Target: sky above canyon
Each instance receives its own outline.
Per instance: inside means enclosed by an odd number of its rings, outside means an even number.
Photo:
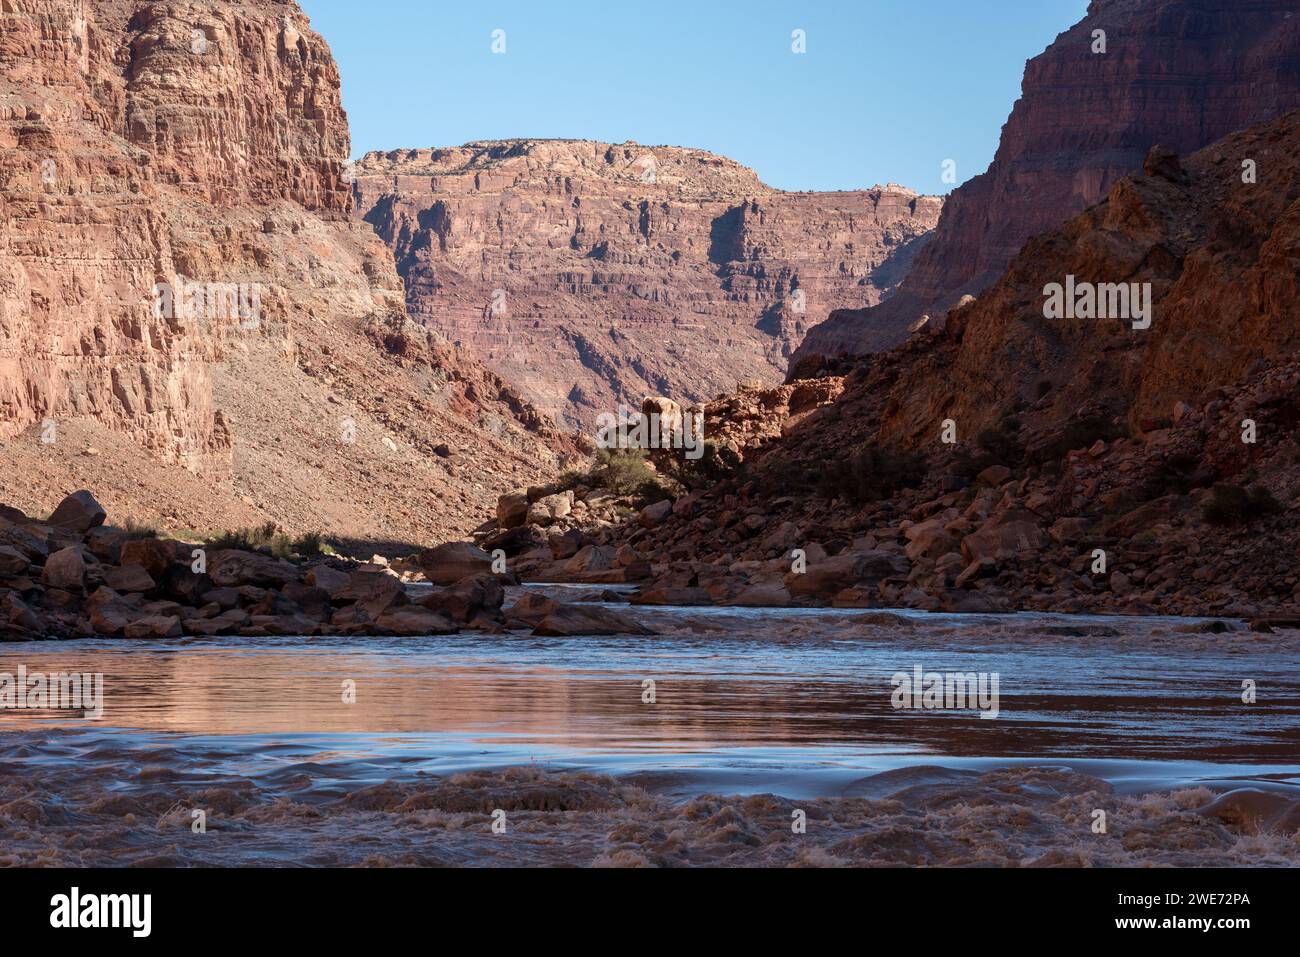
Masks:
[[[458,145],[474,139],[573,138],[703,148],[753,167],[765,182],[780,189],[849,190],[893,181],[927,193],[946,193],[955,186],[942,178],[944,160],[955,160],[958,184],[983,171],[993,157],[1002,125],[1019,93],[1024,63],[1085,14],[1087,0],[878,0],[783,2],[768,0],[664,0],[624,3],[596,0],[448,3],[441,0],[299,0],[339,61],[356,157],[371,150]],[[795,53],[797,29],[803,31],[804,53]]]

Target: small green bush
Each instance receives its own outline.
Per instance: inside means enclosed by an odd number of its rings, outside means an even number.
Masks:
[[[623,449],[598,449],[587,483],[594,487],[603,488],[620,496],[632,496],[640,498],[656,497],[663,498],[669,495],[658,474],[648,463],[645,450],[638,448]]]

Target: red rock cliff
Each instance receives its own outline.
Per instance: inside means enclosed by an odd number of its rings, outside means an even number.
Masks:
[[[937,219],[941,201],[893,186],[858,192],[784,193],[764,186],[751,169],[701,150],[590,142],[522,140],[369,155],[358,165],[358,211],[393,249],[414,317],[468,349],[573,427],[589,425],[594,413],[625,403],[638,408],[644,394],[665,393],[689,400],[707,399],[743,380],[777,381],[811,318],[843,305],[880,301],[894,289]]]
[[[386,248],[350,212],[351,190],[343,171],[350,145],[333,56],[295,4],[261,0],[223,3],[133,0],[5,0],[0,3],[0,428],[6,466],[0,495],[31,512],[49,508],[74,486],[91,485],[115,514],[200,529],[232,527],[269,518],[294,527],[428,539],[466,521],[470,503],[490,505],[494,483],[515,484],[555,460],[543,441],[544,421],[503,382],[461,354],[405,333],[401,284]],[[473,464],[455,454],[470,446],[483,454]]]
[[[964,294],[978,294],[997,278],[1026,240],[1102,199],[1116,180],[1139,169],[1148,150],[1158,142],[1180,153],[1197,149],[1233,132],[1300,106],[1300,9],[1294,0],[1094,0],[1085,17],[1027,64],[1022,92],[1004,128],[996,158],[988,170],[952,193],[933,238],[894,298],[879,307],[840,311],[809,332],[798,355],[874,352],[904,340],[909,325],[926,313],[938,321]],[[1096,30],[1105,31],[1105,53],[1093,52]]]

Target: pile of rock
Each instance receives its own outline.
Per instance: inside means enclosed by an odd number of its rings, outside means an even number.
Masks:
[[[672,502],[666,499],[639,509],[636,497],[617,495],[607,490],[580,485],[569,489],[552,485],[534,487],[500,496],[495,517],[477,530],[475,537],[480,546],[490,552],[500,552],[508,559],[510,570],[529,580],[598,583],[634,582],[648,577],[651,570],[634,549],[621,549],[608,545],[609,535],[631,520],[651,528],[672,510]]]

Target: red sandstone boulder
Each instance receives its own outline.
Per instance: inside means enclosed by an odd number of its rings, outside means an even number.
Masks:
[[[128,540],[120,545],[121,566],[140,566],[156,581],[161,580],[176,561],[176,542],[150,538]]]
[[[42,582],[51,588],[62,589],[70,591],[79,591],[84,588],[87,566],[80,546],[70,546],[51,554],[46,560],[42,574]]]
[[[456,622],[469,622],[479,615],[496,616],[500,611],[505,595],[504,589],[498,577],[488,574],[465,579],[453,585],[435,589],[432,593],[419,599],[418,604],[428,609],[439,613]]]
[[[573,636],[630,634],[635,635],[650,635],[656,633],[626,615],[598,607],[561,603],[558,607],[540,621],[533,631],[533,635],[562,637]]]
[[[492,556],[471,543],[463,542],[451,542],[421,552],[416,560],[426,579],[437,585],[450,585],[468,577],[492,572]]]
[[[102,525],[106,519],[106,512],[89,491],[82,490],[74,493],[65,498],[50,516],[46,523],[51,526],[82,534],[94,527]]]

